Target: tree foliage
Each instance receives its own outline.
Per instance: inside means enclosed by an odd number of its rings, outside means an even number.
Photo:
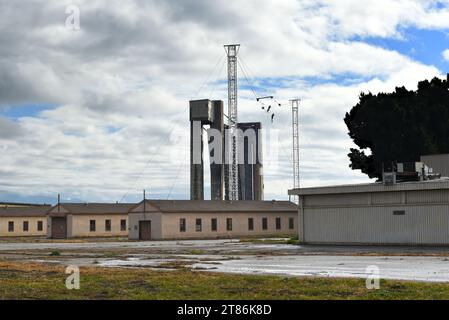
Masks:
[[[393,162],[391,161],[406,162],[419,161],[421,155],[440,153],[449,153],[449,73],[446,80],[435,78],[430,81],[425,80],[418,83],[418,90],[410,91],[403,87],[397,87],[393,93],[366,94],[362,93],[359,98],[359,102],[346,115],[344,120],[349,130],[349,135],[359,149],[351,148],[348,155],[351,163],[350,167],[354,170],[359,169],[371,178],[381,178],[382,172],[382,163]]]

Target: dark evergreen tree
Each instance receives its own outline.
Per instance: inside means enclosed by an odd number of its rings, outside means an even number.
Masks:
[[[393,162],[408,162],[419,161],[421,155],[440,153],[449,153],[449,73],[447,79],[443,80],[436,78],[419,82],[417,91],[410,91],[403,87],[397,87],[393,93],[366,94],[362,93],[359,98],[359,102],[346,115],[344,120],[349,130],[349,135],[358,147],[358,149],[351,148],[348,155],[351,163],[350,167],[355,170],[359,169],[371,178],[382,178],[382,163]]]

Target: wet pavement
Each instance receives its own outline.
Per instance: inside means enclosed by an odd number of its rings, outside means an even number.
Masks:
[[[26,261],[69,265],[130,268],[149,268],[171,270],[182,268],[197,271],[249,274],[266,274],[288,276],[352,277],[367,278],[367,267],[374,266],[378,268],[381,279],[392,279],[439,282],[449,282],[449,248],[413,247],[378,247],[312,246],[294,245],[282,243],[265,243],[234,240],[193,240],[189,241],[108,242],[46,243],[0,243],[0,258],[17,261]],[[59,256],[49,256],[55,250],[61,251]]]
[[[287,240],[288,239],[268,239],[267,244],[259,240],[255,242],[241,241],[237,239],[213,240],[193,240],[171,241],[143,241],[95,242],[38,242],[34,243],[30,242],[0,242],[0,251],[36,250],[112,250],[127,249],[136,251],[149,249],[178,251],[181,250],[202,250],[232,252],[255,251],[264,251],[283,252],[292,254],[325,255],[368,255],[372,254],[377,255],[419,255],[423,256],[434,255],[445,255],[449,256],[449,247],[416,247],[394,246],[341,246],[319,245],[295,245],[279,243],[274,244],[269,242]]]
[[[443,282],[449,282],[449,261],[447,258],[435,257],[404,257],[396,256],[392,257],[378,256],[288,256],[282,256],[278,257],[246,257],[240,260],[236,260],[222,261],[220,264],[212,266],[199,263],[192,267],[209,271],[230,273],[249,274],[273,274],[291,276],[347,277],[358,278],[365,278],[372,273],[372,267],[377,268],[380,278],[385,279],[394,279],[420,281]]]
[[[197,247],[201,248],[227,246],[234,244],[239,244],[239,240],[193,240],[191,241],[151,241],[127,242],[123,241],[119,242],[75,242],[71,243],[67,242],[50,242],[28,243],[0,243],[0,251],[19,250],[59,249],[120,249],[129,248],[133,249],[156,248],[163,248],[167,249],[172,248],[177,248],[180,246]]]

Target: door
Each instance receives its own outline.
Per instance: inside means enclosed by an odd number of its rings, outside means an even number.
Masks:
[[[139,240],[151,240],[151,221],[139,221]]]
[[[54,239],[63,239],[67,238],[67,225],[66,218],[62,217],[52,217],[51,220],[52,224],[51,225],[51,237]]]

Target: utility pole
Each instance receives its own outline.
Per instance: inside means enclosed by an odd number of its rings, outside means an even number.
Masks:
[[[228,68],[228,106],[229,128],[229,132],[227,144],[229,155],[228,176],[229,195],[228,196],[229,200],[239,200],[238,171],[238,130],[237,126],[238,122],[237,93],[237,56],[240,44],[224,45],[227,54]]]
[[[292,125],[293,159],[293,188],[296,189],[300,187],[300,183],[299,160],[299,109],[300,99],[294,99],[290,101],[292,106]],[[298,203],[298,196],[295,196],[295,202]]]

